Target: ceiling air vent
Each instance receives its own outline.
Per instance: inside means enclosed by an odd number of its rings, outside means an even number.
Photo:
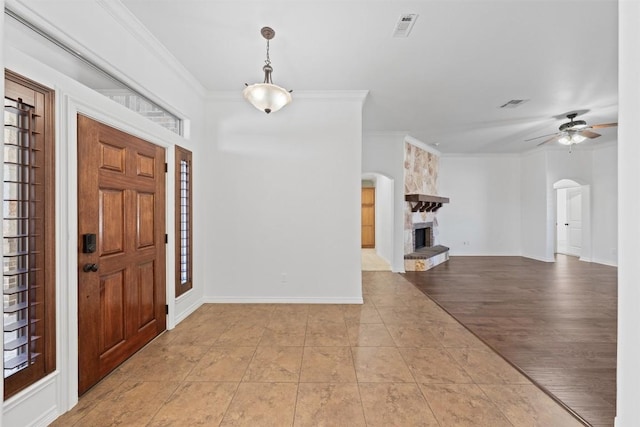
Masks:
[[[504,104],[499,107],[500,108],[515,108],[519,106],[528,101],[528,99],[513,99],[515,100],[511,100]]]
[[[402,14],[399,19],[394,28],[393,37],[408,37],[411,31],[418,16],[418,14]]]

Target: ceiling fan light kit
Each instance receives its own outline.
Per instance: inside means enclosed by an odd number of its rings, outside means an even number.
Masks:
[[[583,142],[586,138],[586,137],[576,133],[565,135],[564,135],[558,139],[558,143],[565,145],[571,145]]]
[[[269,42],[275,35],[275,31],[269,27],[262,27],[261,32],[262,36],[266,39],[267,43],[266,48],[266,59],[263,68],[264,74],[264,82],[250,85],[245,83],[246,88],[243,91],[243,97],[256,108],[268,114],[279,110],[291,102],[292,100],[291,92],[279,86],[273,84],[271,75],[273,71],[269,55]]]

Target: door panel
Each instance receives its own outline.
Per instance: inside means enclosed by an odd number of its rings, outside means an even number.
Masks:
[[[567,189],[567,221],[568,225],[567,242],[567,252],[571,255],[580,256],[581,252],[582,228],[582,189],[579,187]]]
[[[100,166],[102,169],[109,170],[116,172],[124,173],[125,157],[125,152],[124,148],[111,146],[103,142],[102,141],[100,145],[101,151],[101,161]]]
[[[100,348],[103,353],[109,350],[126,339],[125,338],[125,290],[124,271],[119,271],[106,276],[102,276],[100,279],[101,302],[100,306],[102,330],[102,343]]]
[[[568,224],[566,214],[567,205],[566,198],[566,189],[556,189],[557,197],[557,205],[556,228],[557,242],[556,253],[567,254],[567,242]]]
[[[137,175],[140,177],[154,178],[156,174],[154,158],[143,155],[144,154],[137,153]]]
[[[139,311],[138,309],[139,317],[138,328],[141,328],[154,320],[155,312],[153,301],[155,301],[155,288],[153,279],[154,275],[154,262],[147,262],[138,266],[138,276],[137,274],[140,300]]]
[[[375,188],[362,188],[361,205],[361,243],[362,248],[375,248]]]
[[[164,237],[165,211],[164,152],[162,148],[82,116],[78,116],[78,138],[79,256],[78,324],[79,334],[79,393],[84,392],[166,328],[165,303],[165,260]],[[82,236],[86,233],[95,233],[97,237],[97,252],[83,254]],[[85,271],[84,267],[96,264],[97,271]]]
[[[138,249],[139,249],[155,245],[154,236],[155,224],[153,214],[154,210],[153,208],[155,204],[154,194],[142,193],[138,193],[137,198],[137,211],[138,233]]]
[[[124,191],[118,190],[99,190],[100,203],[99,210],[99,230],[101,251],[102,255],[122,253],[124,249],[125,236],[124,235],[125,224],[124,199]]]

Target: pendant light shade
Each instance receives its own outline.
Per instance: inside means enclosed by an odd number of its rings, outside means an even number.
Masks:
[[[246,84],[247,87],[243,90],[243,97],[258,109],[268,114],[279,110],[291,102],[292,100],[291,92],[277,85],[273,84],[271,76],[273,70],[269,56],[269,42],[275,35],[275,31],[269,27],[263,27],[260,32],[267,41],[267,54],[263,70],[265,74],[263,83],[258,83],[250,85]]]
[[[245,88],[243,92],[244,97],[256,108],[267,113],[268,114],[279,110],[292,101],[292,96],[288,91],[276,85],[269,83],[256,83]]]

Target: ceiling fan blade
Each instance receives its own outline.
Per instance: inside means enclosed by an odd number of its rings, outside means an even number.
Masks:
[[[557,136],[559,135],[555,134],[552,137],[536,145],[539,146],[540,146],[552,141],[557,138]]]
[[[553,135],[554,137],[560,134],[557,131],[556,133],[544,135],[528,139],[524,140],[526,142],[534,140],[541,138],[548,137]]]
[[[593,129],[605,128],[609,127],[613,127],[618,126],[618,123],[607,123],[605,124],[600,124],[589,126]]]
[[[587,130],[583,130],[576,133],[585,137],[593,139],[594,138],[601,136],[600,134]]]

